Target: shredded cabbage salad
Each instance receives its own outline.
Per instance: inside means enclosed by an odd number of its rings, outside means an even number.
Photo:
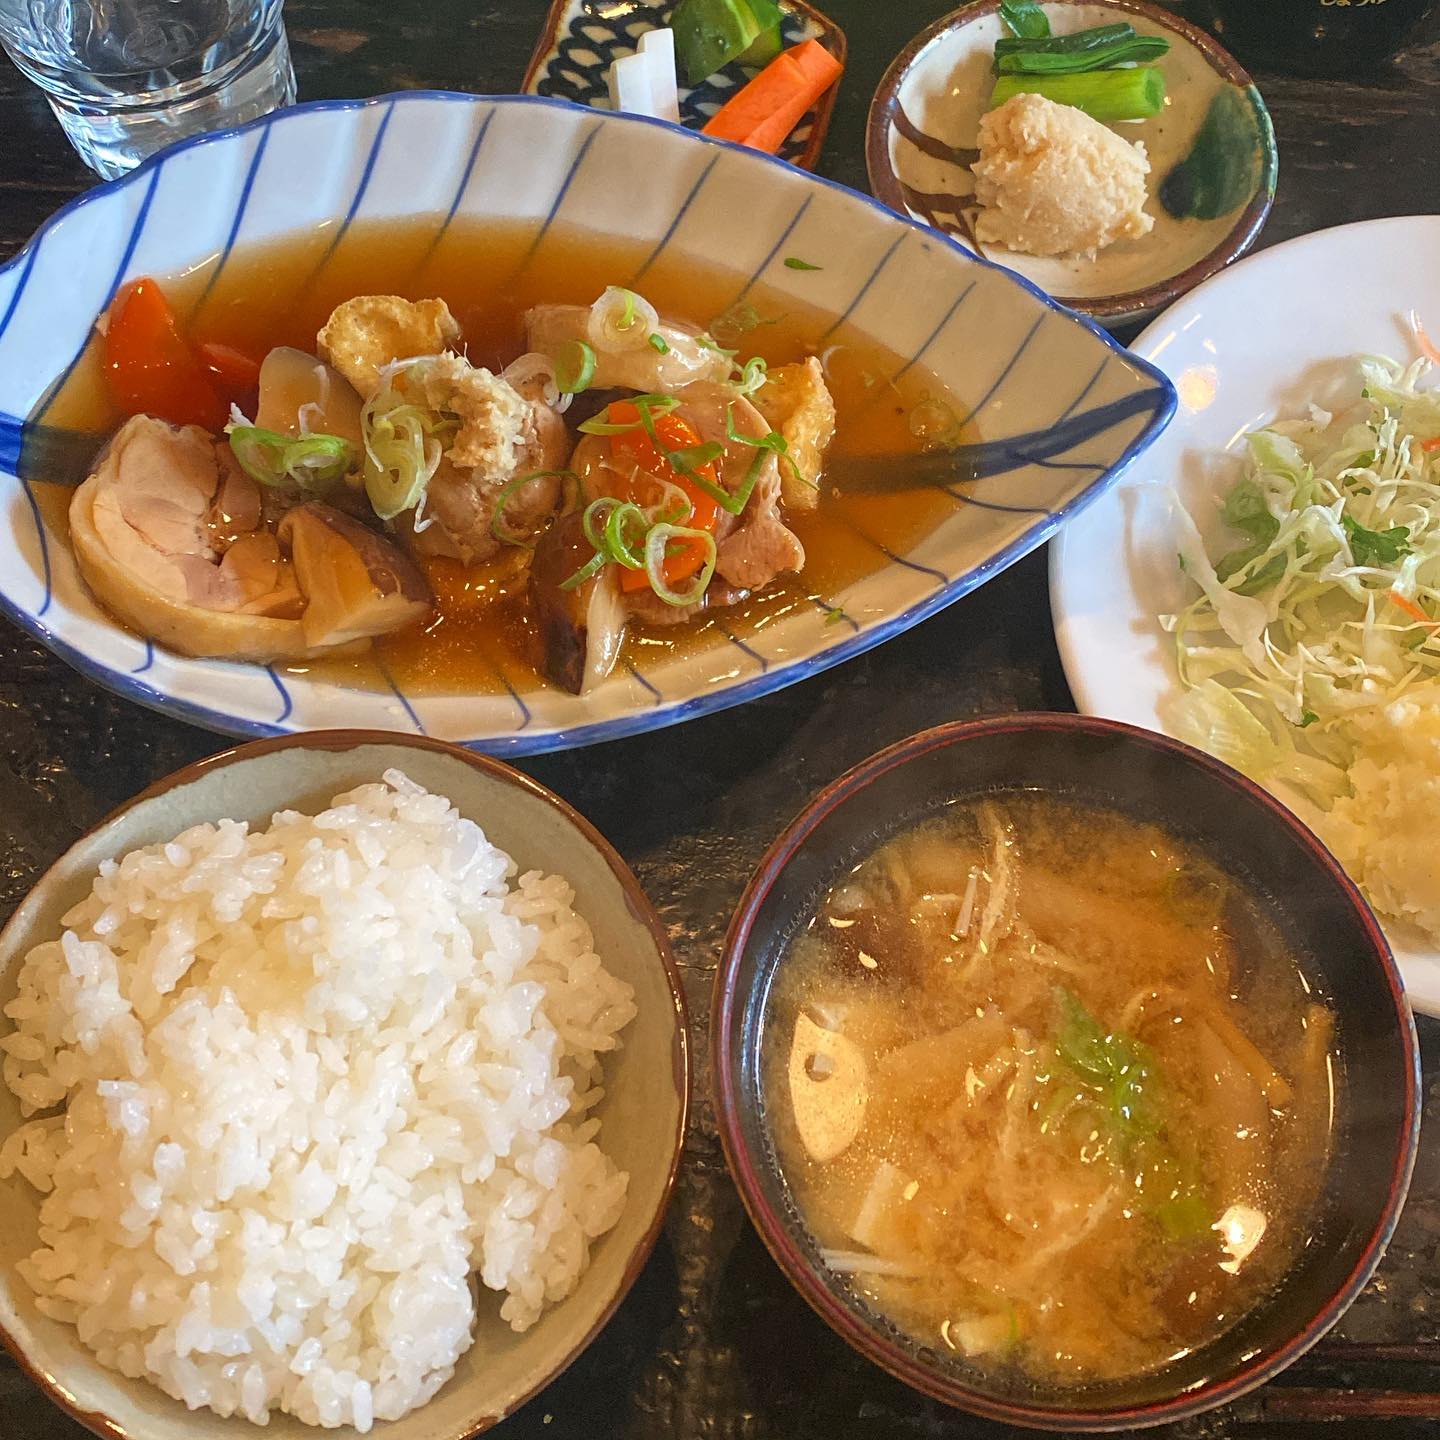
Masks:
[[[1360,398],[1354,410],[1338,417],[1312,406],[1306,418],[1279,422],[1249,435],[1244,475],[1222,500],[1229,541],[1212,559],[1190,514],[1179,508],[1179,564],[1201,592],[1180,612],[1160,618],[1174,640],[1183,690],[1164,719],[1175,734],[1266,783],[1285,782],[1325,809],[1348,790],[1346,771],[1358,748],[1350,726],[1357,713],[1381,707],[1440,676],[1440,391],[1419,388],[1432,363],[1425,357],[1405,366],[1377,356],[1359,359]],[[1434,353],[1417,324],[1421,347]]]

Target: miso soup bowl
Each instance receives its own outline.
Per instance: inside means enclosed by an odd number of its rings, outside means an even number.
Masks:
[[[1418,1139],[1418,1052],[1413,1022],[1387,942],[1364,900],[1317,838],[1276,800],[1232,769],[1176,741],[1118,723],[1071,715],[1037,714],[947,725],[916,735],[868,759],[825,789],[774,843],[752,878],[729,929],[717,985],[713,1025],[713,1065],[720,1129],[731,1169],[759,1234],[791,1282],[825,1321],[860,1353],[916,1389],[957,1407],[1012,1424],[1067,1431],[1103,1431],[1173,1422],[1223,1404],[1270,1379],[1317,1341],[1353,1301],[1379,1263],[1405,1199]],[[824,1266],[779,1166],[761,1087],[760,1062],[769,998],[790,944],[832,884],[886,839],[958,799],[1009,791],[1040,792],[1163,826],[1259,896],[1274,924],[1307,973],[1318,978],[1336,1011],[1342,1075],[1333,1150],[1311,1242],[1278,1288],[1220,1338],[1154,1374],[1079,1388],[1043,1389],[916,1339],[865,1306]]]

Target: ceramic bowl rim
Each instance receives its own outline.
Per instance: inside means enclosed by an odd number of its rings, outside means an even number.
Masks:
[[[22,929],[29,905],[75,848],[138,806],[235,764],[293,749],[345,752],[368,746],[396,746],[445,755],[554,809],[600,856],[620,886],[630,914],[647,928],[655,945],[674,1007],[675,1030],[671,1045],[671,1077],[679,1110],[664,1182],[653,1216],[626,1260],[619,1284],[590,1327],[533,1386],[506,1403],[503,1413],[477,1416],[443,1440],[470,1440],[513,1415],[557,1379],[588,1348],[610,1322],[647,1263],[660,1236],[676,1188],[689,1120],[692,1065],[690,1022],[681,975],[662,922],[630,867],[600,831],[565,799],[535,779],[500,760],[433,737],[361,728],[336,728],[274,736],[233,746],[196,760],[156,780],[87,827],[37,878],[0,930],[0,944]],[[0,1345],[11,1354],[20,1370],[53,1405],[104,1440],[145,1440],[104,1412],[83,1410],[64,1389],[62,1376],[49,1374],[32,1360],[17,1338],[0,1324]],[[384,1423],[372,1433],[384,1440],[389,1428]],[[155,1398],[171,1400],[156,1386]],[[4,1282],[9,1289],[14,1277],[6,1275]],[[422,1405],[410,1414],[424,1414]]]
[[[1252,105],[1261,131],[1261,165],[1256,190],[1239,211],[1231,228],[1212,250],[1182,270],[1139,289],[1092,297],[1055,297],[1057,303],[1108,324],[1122,324],[1154,313],[1251,250],[1274,206],[1279,164],[1278,148],[1268,107],[1248,71],[1212,36],[1189,21],[1147,0],[1044,0],[1048,3],[1104,6],[1136,14],[1190,42],[1222,80],[1240,89]],[[943,37],[997,11],[1001,0],[973,0],[932,23],[912,38],[888,66],[872,98],[866,121],[865,155],[867,175],[874,195],[904,218],[911,218],[889,159],[889,132],[903,82],[924,53]]]
[[[0,336],[4,333],[44,237],[73,214],[148,176],[171,156],[263,129],[290,116],[328,112],[345,113],[396,105],[460,104],[550,108],[611,123],[654,127],[682,138],[682,142],[724,147],[797,182],[825,188],[958,254],[963,260],[1000,273],[1049,311],[1090,333],[1110,355],[1129,367],[1156,399],[1148,423],[1115,459],[1104,477],[984,559],[908,607],[800,661],[772,665],[750,678],[704,690],[657,710],[647,708],[569,728],[543,731],[528,738],[502,735],[472,736],[449,743],[511,758],[575,748],[651,732],[752,701],[822,673],[892,639],[954,603],[1050,538],[1069,518],[1104,493],[1152,445],[1175,415],[1179,400],[1173,384],[1160,368],[1129,351],[1090,316],[1065,307],[1033,282],[867,194],[828,177],[801,170],[776,157],[652,117],[592,109],[566,100],[530,95],[491,96],[440,90],[413,90],[356,99],[322,99],[283,108],[243,124],[179,140],[120,177],[92,187],[53,212],[14,256],[0,266],[0,280],[14,271],[18,283],[0,314]],[[243,719],[203,701],[178,697],[83,651],[15,601],[0,584],[0,612],[86,678],[125,699],[229,737],[244,739],[320,733],[280,729],[271,722]],[[0,473],[13,473],[15,459],[6,453],[5,417],[0,415]]]
[[[899,1380],[940,1401],[993,1420],[1057,1431],[1084,1432],[1147,1427],[1190,1417],[1241,1396],[1272,1378],[1317,1342],[1352,1303],[1377,1266],[1395,1230],[1408,1189],[1419,1143],[1419,1051],[1414,1022],[1391,951],[1367,902],[1319,839],[1287,808],[1251,780],[1217,760],[1175,739],[1115,721],[1067,713],[1034,712],[947,723],[912,735],[863,760],[820,791],[773,842],[750,877],[727,931],[715,982],[710,1039],[713,1100],[726,1161],[752,1223],[785,1276],[818,1315],[854,1349]],[[1228,1369],[1199,1388],[1142,1404],[1089,1409],[1040,1406],[1006,1400],[944,1375],[915,1359],[833,1294],[786,1231],[785,1225],[763,1194],[757,1177],[764,1164],[746,1146],[741,1127],[741,1089],[728,1044],[744,1007],[735,982],[759,911],[773,886],[823,820],[887,772],[952,745],[1009,733],[1043,731],[1119,739],[1190,764],[1237,797],[1261,808],[1296,840],[1353,911],[1394,1009],[1405,1078],[1400,1134],[1382,1208],[1353,1268],[1300,1328],[1245,1363]]]

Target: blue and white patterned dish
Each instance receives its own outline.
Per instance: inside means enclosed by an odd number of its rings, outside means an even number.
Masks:
[[[539,99],[413,92],[361,102],[319,102],[178,146],[63,209],[0,276],[0,607],[74,667],[128,698],[224,732],[256,736],[335,726],[417,731],[510,755],[570,747],[647,731],[766,694],[865,651],[938,611],[1041,544],[1062,521],[1100,494],[1158,434],[1175,410],[1174,390],[1159,371],[1023,282],[871,200],[752,151],[701,138],[676,126]],[[556,220],[649,245],[633,285],[667,249],[733,276],[737,299],[758,284],[852,323],[910,366],[928,367],[954,395],[975,397],[974,424],[992,442],[1064,425],[1065,446],[1011,455],[1012,469],[956,492],[954,513],[912,549],[851,586],[732,645],[724,638],[641,674],[624,666],[584,699],[542,685],[492,696],[372,693],[269,667],[177,657],[122,629],[98,608],[80,580],[64,537],[49,530],[29,486],[15,477],[19,423],[85,347],[94,320],[126,278],[225,263],[233,249],[310,227],[330,226],[337,245],[353,220],[434,214],[437,233],[458,214],[534,225],[533,255]],[[785,253],[801,253],[824,269],[800,274],[782,265]]]
[[[608,71],[615,60],[635,52],[641,36],[648,30],[668,25],[678,0],[554,0],[525,76],[525,93],[566,100],[601,109],[609,109]],[[680,118],[685,127],[699,130],[755,71],[734,61],[693,89],[681,85],[679,95]],[[832,20],[801,0],[781,0],[783,44],[787,47],[818,38],[843,64],[847,53],[844,32]],[[812,169],[818,159],[842,76],[801,119],[780,150],[781,159]]]

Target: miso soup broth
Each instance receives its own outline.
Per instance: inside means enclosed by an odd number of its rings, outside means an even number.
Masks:
[[[1109,813],[1018,793],[961,803],[884,843],[829,892],[783,959],[767,1009],[762,1076],[781,1172],[827,1264],[862,1301],[923,1343],[1041,1386],[1074,1386],[1149,1373],[1220,1336],[1277,1285],[1313,1232],[1337,1099],[1333,1016],[1248,892],[1161,830]]]

